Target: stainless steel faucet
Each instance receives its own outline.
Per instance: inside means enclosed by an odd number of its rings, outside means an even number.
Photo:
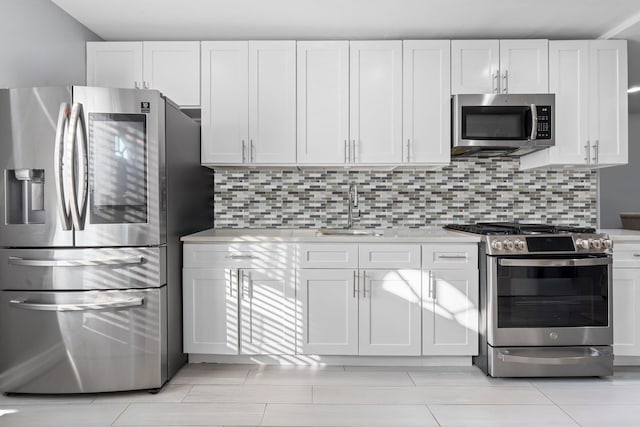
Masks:
[[[353,227],[353,208],[358,208],[358,195],[357,184],[354,182],[350,182],[348,189],[348,209],[347,226],[349,229]]]

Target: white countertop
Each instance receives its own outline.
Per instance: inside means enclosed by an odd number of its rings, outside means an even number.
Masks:
[[[377,242],[384,243],[475,243],[480,241],[480,236],[444,230],[440,227],[427,227],[418,229],[400,228],[374,230],[383,233],[383,236],[360,235],[319,235],[316,229],[247,229],[213,228],[182,237],[181,241],[186,243],[243,242],[253,243],[258,242],[308,242],[319,243],[328,242],[355,243],[362,242],[373,243]]]
[[[640,231],[635,230],[621,229],[598,229],[597,232],[601,233],[605,233],[609,235],[611,239],[615,242],[640,242]]]

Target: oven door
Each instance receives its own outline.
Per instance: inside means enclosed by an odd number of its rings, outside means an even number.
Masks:
[[[488,343],[493,346],[558,346],[611,345],[613,340],[611,311],[612,301],[610,297],[612,280],[611,257],[605,255],[578,257],[572,256],[522,257],[489,257],[487,301],[488,330],[487,335]]]

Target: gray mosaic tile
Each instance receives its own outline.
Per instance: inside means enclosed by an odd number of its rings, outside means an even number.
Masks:
[[[512,221],[554,223],[569,225],[595,226],[597,211],[597,176],[594,170],[556,170],[520,171],[518,159],[496,159],[462,158],[453,160],[449,166],[439,170],[364,171],[356,170],[276,170],[270,169],[216,170],[214,192],[215,228],[294,228],[345,227],[347,219],[347,189],[351,181],[357,183],[360,200],[356,223],[357,227],[374,228],[439,226],[449,223],[488,221]]]

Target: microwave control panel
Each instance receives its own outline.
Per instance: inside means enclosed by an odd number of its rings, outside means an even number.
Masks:
[[[551,139],[552,119],[552,110],[551,106],[544,106],[536,105],[538,119],[537,128],[537,139]]]

